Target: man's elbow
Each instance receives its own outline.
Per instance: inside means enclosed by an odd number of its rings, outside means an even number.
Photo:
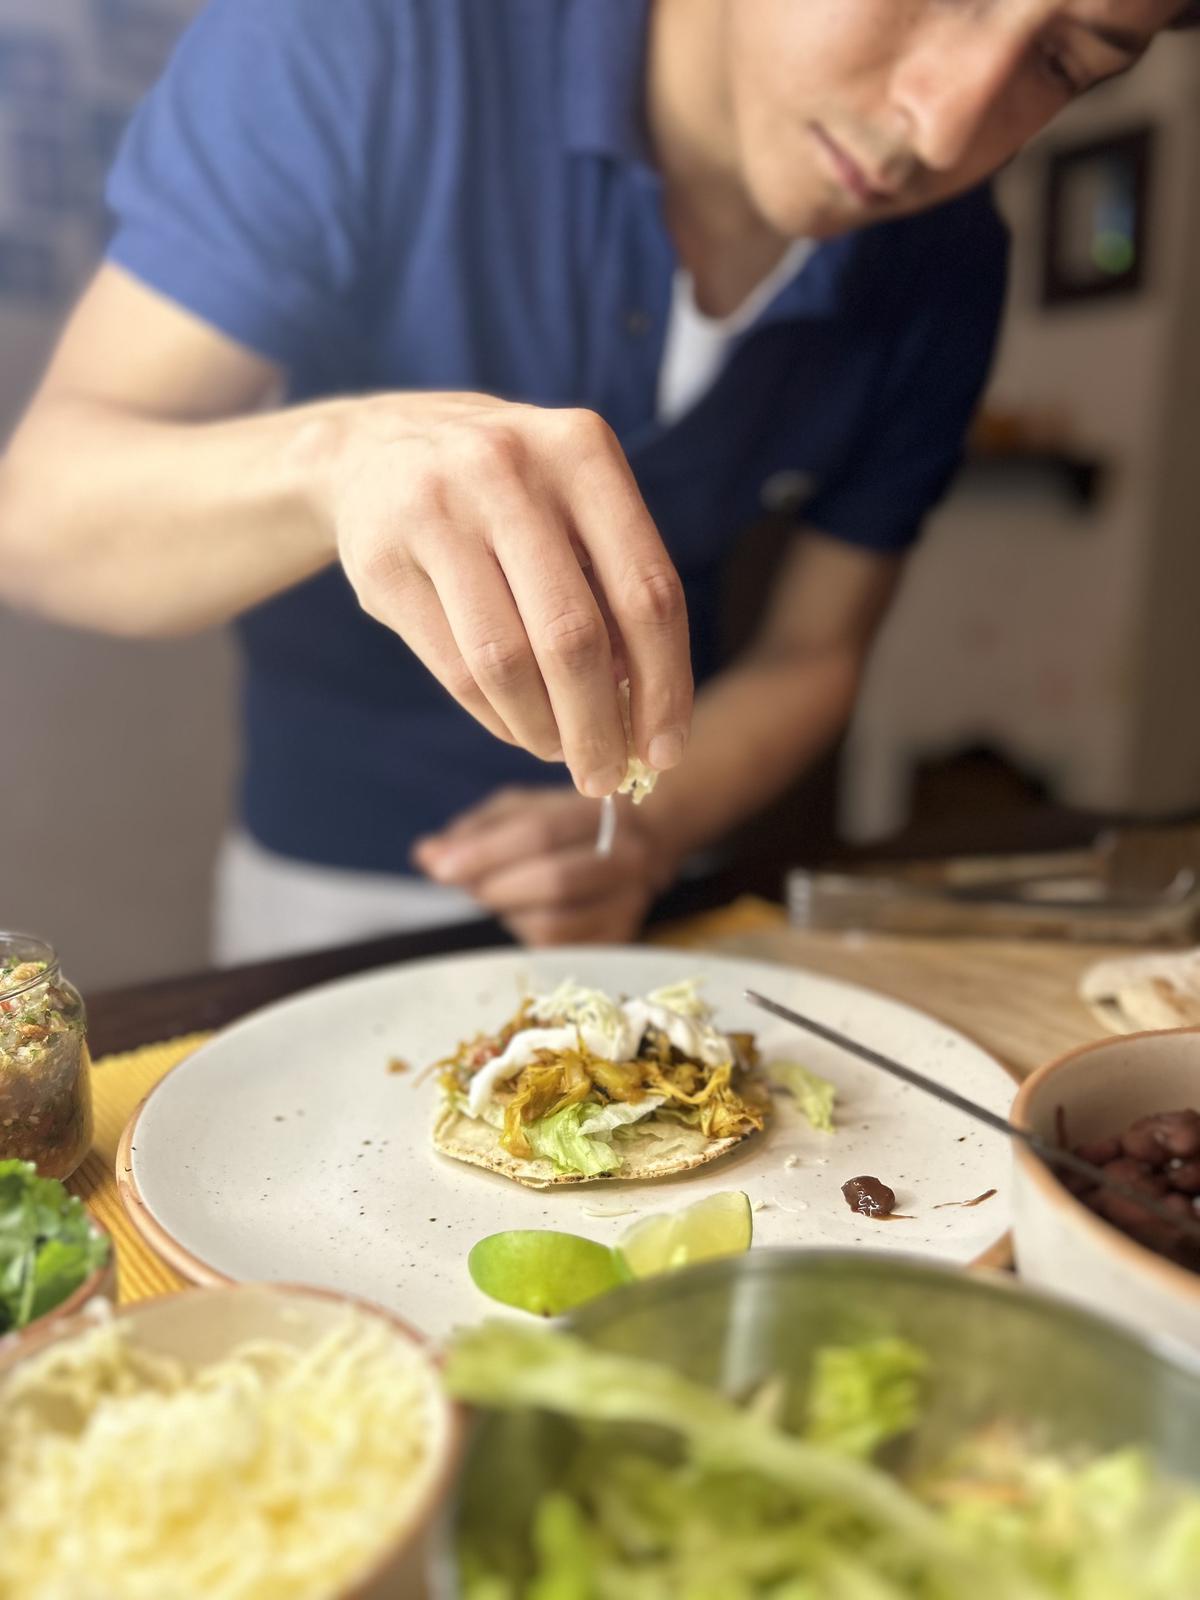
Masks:
[[[16,609],[41,614],[53,593],[54,556],[48,538],[39,536],[35,497],[30,494],[29,473],[11,448],[0,456],[0,601]]]
[[[74,548],[55,527],[52,510],[53,494],[11,449],[0,456],[0,604],[47,621],[129,639],[170,638],[197,631],[208,622],[182,618],[175,609],[165,608],[132,574],[119,572],[112,557],[103,563]]]

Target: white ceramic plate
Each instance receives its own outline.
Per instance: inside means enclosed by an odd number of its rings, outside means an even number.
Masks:
[[[221,1034],[168,1074],[127,1128],[117,1174],[131,1218],[157,1250],[194,1281],[286,1281],[349,1291],[392,1308],[434,1337],[493,1308],[468,1279],[465,1257],[477,1239],[504,1228],[558,1228],[612,1243],[636,1215],[678,1207],[718,1189],[745,1189],[754,1204],[756,1244],[893,1249],[968,1264],[996,1245],[1009,1227],[1010,1154],[1004,1141],[945,1107],[750,1007],[741,996],[751,986],[899,1058],[1004,1114],[1015,1089],[1004,1068],[978,1047],[928,1016],[865,990],[788,968],[662,950],[581,948],[544,953],[490,952],[399,966],[316,989],[261,1011]],[[795,1059],[836,1082],[838,1134],[818,1135],[780,1094],[769,1128],[726,1158],[676,1179],[637,1183],[616,1181],[536,1191],[438,1156],[428,1142],[437,1084],[417,1070],[452,1052],[459,1039],[500,1026],[526,991],[548,989],[567,976],[616,994],[640,993],[691,975],[701,978],[721,1028],[754,1030],[766,1059]],[[839,1191],[845,1179],[871,1174],[894,1187],[905,1220],[877,1223],[851,1212]],[[963,1205],[990,1189],[998,1193],[976,1208]],[[388,1070],[392,1057],[410,1065],[405,1073]]]

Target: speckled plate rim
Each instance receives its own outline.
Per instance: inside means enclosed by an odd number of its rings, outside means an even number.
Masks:
[[[144,1243],[166,1264],[192,1285],[208,1288],[234,1286],[241,1281],[223,1273],[186,1249],[158,1221],[145,1203],[132,1168],[132,1156],[138,1123],[150,1100],[178,1067],[172,1067],[136,1106],[120,1137],[115,1164],[115,1173],[118,1195],[127,1218]]]

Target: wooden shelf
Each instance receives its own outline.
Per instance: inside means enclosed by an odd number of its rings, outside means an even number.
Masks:
[[[1060,494],[1081,510],[1091,509],[1098,499],[1105,474],[1105,464],[1098,459],[1070,453],[1046,450],[1020,450],[1009,452],[976,451],[969,454],[960,478],[961,486],[974,492],[989,492],[1003,486],[1041,483],[1053,492]]]

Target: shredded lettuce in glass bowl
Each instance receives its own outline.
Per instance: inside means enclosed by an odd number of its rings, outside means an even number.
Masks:
[[[614,1292],[551,1331],[500,1321],[461,1334],[450,1349],[445,1373],[452,1393],[482,1410],[449,1520],[438,1594],[474,1600],[964,1600],[1196,1600],[1200,1595],[1200,1366],[1184,1353],[1151,1346],[1085,1313],[1002,1280],[862,1254],[762,1250]]]

